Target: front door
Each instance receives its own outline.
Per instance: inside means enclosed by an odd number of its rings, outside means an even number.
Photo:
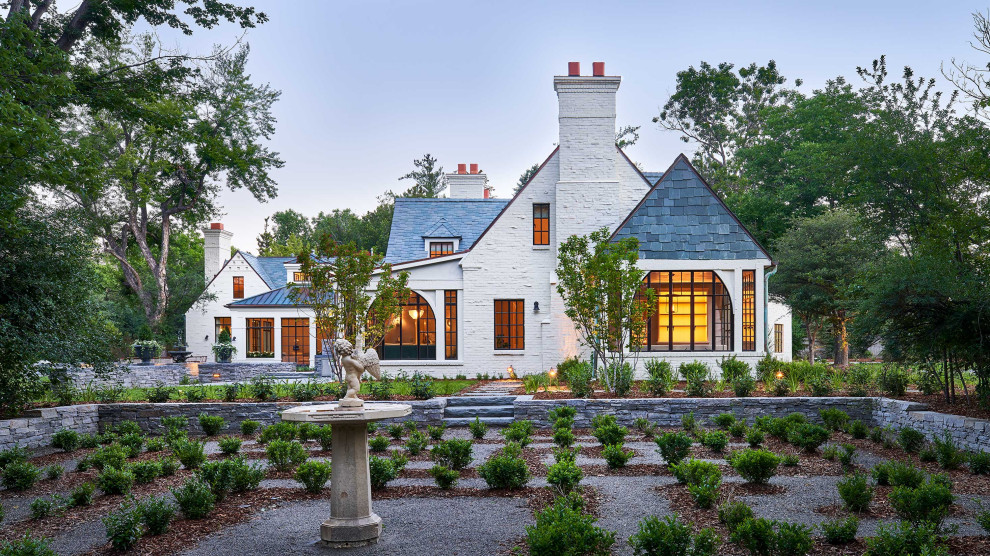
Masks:
[[[309,349],[310,342],[309,331],[309,318],[283,318],[281,321],[281,330],[282,362],[293,362],[299,365],[310,366]]]

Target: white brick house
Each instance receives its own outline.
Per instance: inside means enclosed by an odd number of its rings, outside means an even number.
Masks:
[[[548,370],[570,355],[587,355],[556,291],[556,251],[565,238],[607,227],[618,237],[638,237],[644,281],[658,292],[658,309],[650,320],[648,338],[641,350],[640,371],[645,358],[664,358],[675,366],[683,361],[704,360],[716,371],[718,360],[733,355],[754,364],[768,352],[789,361],[791,350],[791,315],[785,306],[766,299],[766,280],[776,265],[682,155],[663,174],[640,172],[615,144],[615,98],[621,78],[604,75],[604,64],[594,63],[593,76],[583,76],[574,62],[566,75],[553,78],[559,102],[559,145],[513,199],[487,199],[487,177],[474,166],[459,165],[457,173],[448,175],[450,190],[448,199],[397,199],[386,258],[395,271],[408,271],[412,294],[396,327],[379,348],[383,368],[441,376],[499,372],[511,366],[521,375]],[[251,359],[258,362],[293,360],[307,363],[320,347],[311,312],[288,299],[285,287],[299,267],[291,259],[261,258],[239,252],[223,265],[229,255],[230,235],[221,228],[207,230],[207,277],[216,274],[207,289],[217,300],[196,305],[187,315],[187,341],[194,354],[207,354],[221,323],[230,322],[240,360],[260,346],[274,355]],[[242,277],[243,291],[234,296],[234,277]]]

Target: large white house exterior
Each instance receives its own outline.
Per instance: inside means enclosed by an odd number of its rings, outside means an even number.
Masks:
[[[607,227],[615,238],[636,237],[640,242],[640,264],[646,283],[657,290],[659,308],[651,319],[647,344],[641,347],[637,372],[642,374],[645,360],[662,357],[676,367],[680,362],[701,360],[717,372],[719,360],[733,356],[753,364],[766,355],[791,360],[791,315],[786,306],[767,300],[766,281],[776,266],[682,154],[665,173],[642,173],[615,145],[615,98],[621,78],[604,75],[604,65],[596,62],[592,76],[582,76],[573,62],[567,75],[553,78],[559,102],[559,144],[519,193],[509,200],[486,198],[487,177],[474,166],[459,165],[457,173],[449,174],[449,199],[397,198],[385,261],[409,275],[410,303],[379,350],[384,369],[447,376],[505,372],[510,365],[518,375],[547,371],[569,356],[588,356],[555,288],[557,248],[567,237]],[[248,359],[257,363],[293,360],[306,365],[321,347],[310,309],[294,304],[286,290],[299,266],[291,259],[258,257],[240,252],[230,257],[230,233],[213,224],[206,235],[208,296],[187,313],[187,341],[194,354],[208,354],[218,332],[217,318],[229,318],[239,360],[258,349],[259,323],[271,326],[270,357]],[[234,277],[242,277],[243,291],[234,296]]]

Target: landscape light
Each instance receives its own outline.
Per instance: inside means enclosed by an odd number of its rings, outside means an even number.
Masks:
[[[776,378],[778,379],[782,379],[784,378],[784,374],[782,371],[778,371],[776,374]]]

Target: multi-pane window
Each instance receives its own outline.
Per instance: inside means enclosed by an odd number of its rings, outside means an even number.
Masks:
[[[215,342],[219,341],[219,338],[222,331],[226,330],[228,334],[232,334],[231,325],[231,317],[215,317],[215,336],[214,340]]]
[[[400,307],[400,313],[393,322],[393,328],[387,332],[378,347],[379,357],[383,360],[429,360],[436,359],[436,325],[435,316],[431,307],[420,295],[411,291],[409,297]]]
[[[549,245],[549,226],[550,204],[533,204],[533,245]]]
[[[524,350],[524,300],[494,300],[495,334],[494,349],[499,350]]]
[[[433,258],[452,254],[454,251],[453,242],[430,242],[430,258]]]
[[[293,362],[297,364],[305,365],[309,364],[309,318],[281,318],[281,360],[284,362]]]
[[[742,349],[745,351],[755,351],[756,347],[755,304],[755,291],[756,287],[754,270],[742,270]]]
[[[269,357],[274,355],[274,335],[273,331],[274,323],[274,319],[270,318],[247,318],[246,323],[247,345],[247,357]]]
[[[444,294],[445,337],[445,359],[449,360],[453,360],[457,359],[457,290],[446,290]]]
[[[316,332],[316,352],[319,356],[324,353],[323,346],[324,342],[328,342],[331,343],[335,339],[334,335],[330,334],[328,335],[325,329],[317,323]]]
[[[293,271],[293,282],[308,282],[309,280],[308,276],[303,272]]]
[[[733,314],[730,294],[716,273],[709,271],[652,271],[644,278],[643,285],[656,293],[656,311],[647,317],[647,332],[642,342],[642,349],[650,351],[731,351],[733,347]]]
[[[783,353],[783,324],[777,322],[774,326],[774,351],[777,353]]]
[[[240,299],[244,298],[244,276],[233,276],[233,299]]]

